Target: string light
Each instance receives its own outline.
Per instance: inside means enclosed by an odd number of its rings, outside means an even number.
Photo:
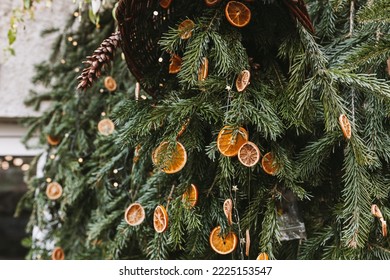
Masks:
[[[69,42],[72,42],[73,41],[73,37],[69,36],[68,39]]]
[[[5,161],[4,160],[1,164],[2,169],[4,170],[8,170],[9,168],[9,162]]]
[[[60,60],[61,64],[65,64],[66,63],[65,59],[62,59]]]
[[[117,174],[118,172],[117,168],[116,170],[115,168],[113,171],[114,174]]]
[[[78,17],[80,15],[79,12],[75,11],[77,12],[74,12],[73,16],[74,14],[74,17]]]
[[[78,44],[78,42],[77,41],[73,41],[72,45],[75,46],[79,45]]]
[[[30,169],[30,165],[28,164],[24,164],[21,166],[21,170],[24,171],[28,171]]]
[[[105,117],[103,116],[106,116],[106,114],[107,113],[103,112],[102,111],[101,116]]]
[[[78,161],[79,163],[83,163],[83,158],[79,158]]]
[[[116,188],[120,185],[116,182],[114,182],[113,186]]]
[[[78,67],[73,70],[77,73],[80,71],[80,68]]]
[[[54,155],[56,154],[51,154],[50,157],[50,159],[54,160],[56,156]]]
[[[12,161],[13,160],[13,156],[7,155],[6,157],[5,155],[5,160],[8,161]]]
[[[52,182],[52,179],[48,177],[47,179],[46,177],[46,182],[48,183]]]
[[[18,167],[22,166],[23,162],[24,161],[20,158],[16,158],[13,160],[13,164]]]

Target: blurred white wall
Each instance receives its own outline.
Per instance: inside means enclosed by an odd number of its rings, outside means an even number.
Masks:
[[[52,42],[56,37],[56,35],[46,36],[43,40],[40,35],[43,30],[53,27],[61,27],[64,23],[66,19],[77,7],[72,0],[53,0],[52,7],[47,7],[45,0],[35,6],[34,19],[30,19],[28,15],[25,16],[25,22],[19,24],[16,42],[12,45],[17,55],[12,56],[8,53],[3,51],[8,45],[7,33],[10,25],[10,19],[13,9],[22,5],[23,0],[0,0],[0,111],[0,155],[11,154],[25,155],[35,153],[34,151],[26,151],[19,141],[25,130],[18,123],[18,119],[29,116],[35,116],[39,114],[30,108],[26,108],[23,102],[28,95],[30,89],[40,89],[33,86],[31,79],[34,74],[34,65],[46,60],[50,56]]]

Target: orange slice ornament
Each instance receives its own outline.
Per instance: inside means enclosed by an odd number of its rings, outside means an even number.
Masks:
[[[175,54],[173,54],[170,59],[169,72],[170,74],[174,74],[178,73],[181,69],[182,60],[181,57]]]
[[[51,259],[54,260],[63,260],[65,259],[65,255],[63,249],[61,247],[58,247],[54,248],[51,255]]]
[[[172,149],[170,147],[169,142],[165,141],[160,144],[152,154],[152,159],[153,163],[159,167],[164,172],[168,174],[178,173],[185,165],[187,161],[187,155],[186,151],[184,147],[180,142],[176,141],[176,143]]]
[[[250,236],[250,232],[248,228],[246,231],[245,246],[246,246],[245,253],[246,256],[249,256],[250,248],[250,242],[251,244]]]
[[[115,91],[117,88],[117,84],[114,78],[110,76],[107,76],[104,80],[104,85],[107,90],[111,92]]]
[[[236,80],[236,87],[238,92],[240,92],[244,91],[249,84],[250,82],[250,72],[247,70],[243,70],[239,75]]]
[[[56,200],[60,198],[62,196],[63,190],[62,186],[58,183],[57,182],[53,182],[49,184],[48,184],[46,188],[46,193],[47,197],[51,200]]]
[[[275,175],[279,170],[279,168],[275,161],[273,154],[270,152],[266,154],[265,154],[262,160],[262,167],[265,172],[270,175]]]
[[[60,142],[60,138],[52,135],[48,135],[47,137],[47,141],[49,145],[53,146],[57,146]]]
[[[225,236],[220,236],[221,232],[221,228],[222,227],[218,226],[217,227],[213,229],[210,235],[209,239],[210,245],[213,250],[219,254],[224,255],[228,254],[232,252],[236,249],[238,243],[238,239],[236,235],[232,232],[230,232]]]
[[[345,114],[341,114],[339,117],[339,123],[342,130],[343,134],[346,139],[350,139],[351,137],[352,130],[351,129],[351,125],[346,115]]]
[[[241,163],[245,166],[248,167],[252,167],[258,163],[260,159],[261,155],[260,151],[256,144],[252,143],[254,142],[247,141],[247,142],[243,144],[240,148],[238,152],[238,158]]]
[[[249,136],[247,131],[244,128],[240,127],[236,132],[232,127],[228,126],[226,126],[222,128],[218,135],[217,141],[217,145],[218,149],[224,156],[230,157],[233,157],[237,155],[241,146],[248,141]]]
[[[171,6],[172,0],[160,0],[159,4],[160,4],[161,7],[165,9],[169,8],[170,4]]]
[[[114,131],[115,130],[115,126],[112,120],[108,119],[102,119],[98,124],[98,130],[102,135],[107,136],[111,135]]]
[[[166,210],[164,206],[160,205],[158,205],[155,209],[153,217],[153,220],[154,228],[157,233],[161,233],[165,231],[168,227],[168,215]]]
[[[188,19],[185,20],[179,24],[178,28],[180,36],[180,38],[184,40],[189,39],[192,35],[192,30],[194,29],[195,25],[195,24],[192,20]]]
[[[203,81],[207,78],[208,74],[209,62],[207,58],[208,57],[203,57],[202,60],[198,73],[198,81]]]
[[[234,25],[233,26],[241,28],[244,27],[250,22],[251,18],[251,10],[244,4],[240,2],[234,1],[229,1],[225,8],[225,15],[230,24]]]
[[[259,254],[256,260],[269,260],[269,257],[267,253],[263,252]]]
[[[220,2],[222,1],[220,0],[205,0],[205,4],[209,7],[210,7],[214,6]]]
[[[229,198],[224,201],[223,207],[224,213],[228,221],[228,224],[231,225],[232,225],[233,221],[232,222],[232,217],[233,203],[232,199]]]
[[[198,200],[198,191],[197,187],[193,184],[191,184],[191,186],[183,193],[182,198],[183,203],[189,208],[193,208],[197,204]]]
[[[144,209],[140,203],[133,203],[126,209],[125,214],[125,219],[128,224],[132,226],[136,226],[139,225],[144,221],[145,217],[145,213]]]

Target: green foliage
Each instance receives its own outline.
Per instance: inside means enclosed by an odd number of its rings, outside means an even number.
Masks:
[[[134,80],[129,75],[124,62],[118,54],[111,69],[105,70],[118,81],[118,90],[112,94],[105,90],[101,80],[88,92],[75,92],[75,68],[115,28],[110,13],[101,14],[99,31],[89,22],[82,22],[77,32],[71,34],[78,43],[77,49],[65,43],[67,36],[61,35],[55,46],[52,62],[38,65],[35,82],[49,87],[49,92],[33,93],[26,104],[38,108],[43,101],[51,100],[52,106],[40,117],[26,121],[30,128],[26,140],[39,131],[41,143],[45,143],[47,134],[62,136],[59,147],[46,147],[50,156],[45,165],[45,177],[31,179],[30,190],[23,203],[32,207],[30,230],[35,226],[47,231],[44,241],[53,241],[64,248],[67,258],[84,259],[245,259],[243,238],[247,229],[252,240],[248,259],[255,259],[260,252],[265,252],[273,259],[389,259],[389,239],[382,236],[379,221],[370,214],[371,204],[378,204],[386,220],[390,217],[388,198],[390,189],[389,162],[390,137],[389,130],[390,88],[385,63],[390,54],[388,33],[389,25],[384,13],[388,8],[387,1],[358,1],[351,14],[350,1],[339,0],[321,1],[311,0],[310,7],[317,32],[313,35],[302,27],[299,22],[295,25],[282,3],[277,1],[259,1],[248,5],[253,9],[252,26],[238,30],[226,21],[221,4],[213,8],[199,7],[199,14],[191,19],[195,24],[190,39],[180,39],[178,22],[162,35],[159,45],[161,52],[179,55],[183,60],[179,74],[170,74],[160,89],[161,95],[154,99],[142,90],[138,101],[134,97]],[[272,176],[263,171],[260,163],[248,168],[235,157],[224,157],[218,149],[217,135],[225,125],[231,126],[235,134],[241,126],[249,132],[249,139],[259,147],[262,155],[271,151],[278,171]],[[152,159],[155,148],[165,141],[171,144],[162,158],[172,158],[176,140],[181,142],[187,151],[187,163],[180,172],[166,175]],[[217,226],[221,226],[223,234],[234,231],[240,241],[235,251],[229,256],[217,255],[209,246],[209,234]],[[282,239],[282,228],[288,226],[280,220],[283,214],[305,223],[307,240]],[[139,202],[145,209],[145,220],[141,225],[133,227],[124,222],[123,214],[131,202]],[[168,229],[163,233],[156,233],[153,228],[153,214],[157,205],[164,205],[168,210]],[[64,188],[63,198],[56,202],[48,201],[45,192],[47,178],[60,182]],[[115,122],[115,132],[108,136],[98,134],[96,127],[103,113]],[[198,187],[199,197],[195,207],[191,208],[182,201],[182,194],[192,183]],[[30,258],[50,258],[50,249],[33,239]],[[237,77],[244,68],[251,72],[250,85],[242,92],[238,92],[235,85]],[[346,114],[351,124],[351,139],[344,138],[338,119],[340,114]],[[299,214],[284,208],[283,203],[288,197],[287,192],[292,192],[298,202]],[[229,225],[223,210],[224,201],[230,198],[233,202],[233,224]],[[199,67],[206,56],[209,62],[209,74],[204,81],[198,79]],[[166,72],[169,61],[163,61],[160,68]],[[144,79],[153,80],[155,73],[149,73]],[[67,63],[60,63],[62,57]]]

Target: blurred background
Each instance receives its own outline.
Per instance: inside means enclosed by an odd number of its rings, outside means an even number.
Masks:
[[[23,248],[21,242],[25,236],[25,227],[28,220],[29,213],[22,213],[20,217],[14,218],[17,203],[28,188],[25,179],[26,171],[34,172],[34,170],[29,170],[31,161],[40,150],[34,149],[34,143],[30,143],[32,149],[27,150],[21,141],[27,130],[21,123],[24,118],[37,116],[39,114],[23,104],[30,90],[36,88],[31,81],[34,71],[34,65],[48,59],[48,57],[55,34],[47,36],[42,40],[41,33],[44,29],[60,27],[69,13],[75,9],[75,5],[70,1],[60,1],[51,7],[51,1],[42,1],[37,5],[33,15],[24,16],[24,22],[17,25],[17,39],[13,45],[15,56],[5,49],[8,47],[7,33],[10,28],[10,20],[15,9],[21,9],[23,0],[6,0],[0,2],[0,105],[0,152],[0,259],[24,259],[27,249]],[[41,110],[45,109],[44,105]]]

